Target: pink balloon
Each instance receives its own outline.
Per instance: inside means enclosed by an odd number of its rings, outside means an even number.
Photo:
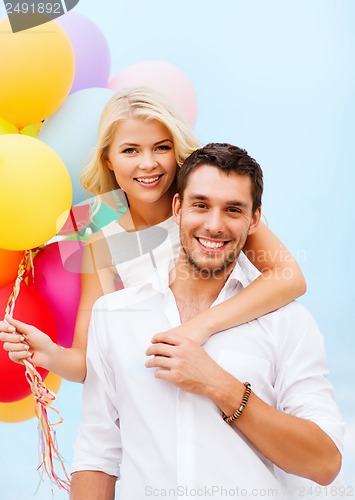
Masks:
[[[164,94],[173,101],[175,105],[190,126],[194,127],[197,116],[197,97],[193,85],[186,75],[177,67],[170,63],[163,61],[146,61],[128,66],[114,76],[109,82],[108,87],[115,90],[120,90],[128,87],[141,86],[145,86],[152,87]]]
[[[64,347],[69,347],[72,345],[75,322],[80,296],[80,268],[76,268],[78,272],[71,272],[65,269],[65,260],[72,254],[77,252],[79,243],[78,241],[64,240],[57,243],[53,243],[47,246],[37,254],[34,260],[34,279],[31,286],[37,290],[46,301],[52,310],[57,330],[57,342]]]
[[[109,47],[105,37],[98,27],[89,19],[85,16],[76,12],[71,11],[57,20],[68,36],[72,44],[75,56],[75,75],[73,84],[70,93],[74,92],[81,89],[95,87],[106,87],[109,78],[110,70],[110,56]]]

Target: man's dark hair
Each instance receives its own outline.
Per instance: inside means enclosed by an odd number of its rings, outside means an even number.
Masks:
[[[184,192],[186,188],[190,175],[198,168],[205,165],[215,167],[223,171],[228,175],[233,172],[240,175],[246,175],[250,177],[251,183],[251,191],[253,202],[253,214],[261,206],[261,202],[263,190],[263,173],[261,167],[253,158],[248,155],[247,151],[236,146],[226,143],[211,143],[194,151],[185,161],[178,173],[177,186],[177,191],[182,202]]]

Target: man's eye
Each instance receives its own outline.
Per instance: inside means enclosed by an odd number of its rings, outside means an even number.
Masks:
[[[194,204],[194,207],[200,209],[205,209],[206,207],[206,205],[202,203],[198,203]]]
[[[231,207],[229,208],[227,208],[226,211],[230,213],[232,213],[239,214],[243,212],[238,208],[232,207]]]

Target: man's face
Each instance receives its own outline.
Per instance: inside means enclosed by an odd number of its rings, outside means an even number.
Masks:
[[[248,235],[254,232],[260,219],[260,209],[252,215],[252,207],[251,182],[249,176],[232,173],[228,175],[216,167],[205,165],[197,168],[190,176],[184,194],[182,204],[178,195],[174,196],[173,209],[176,222],[180,225],[180,232],[181,246],[188,262],[192,267],[206,277],[215,276],[233,267],[238,256],[243,247]]]

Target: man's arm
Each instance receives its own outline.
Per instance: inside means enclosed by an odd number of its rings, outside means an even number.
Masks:
[[[70,494],[70,500],[113,500],[115,496],[115,489],[116,477],[97,471],[80,471],[82,472],[77,472],[72,475]]]
[[[291,414],[298,412],[291,407],[281,411],[270,406],[252,393],[242,415],[234,423],[265,457],[284,471],[310,479],[320,484],[325,485],[333,481],[341,467],[341,455],[333,441],[321,427],[303,415],[302,410],[298,410],[302,418]],[[228,416],[233,414],[239,407],[245,391],[244,384],[222,368],[199,346],[190,340],[164,333],[155,336],[153,345],[148,348],[147,355],[154,356],[146,362],[146,367],[157,367],[156,377],[166,380],[185,390],[208,397]],[[306,382],[307,387],[305,394],[310,402],[309,416],[314,411],[318,417],[318,405],[312,401],[312,389],[316,388],[314,399],[317,400],[318,383],[323,384],[322,363],[320,363],[320,369],[316,368],[316,383],[313,379],[314,369],[306,370],[312,374]],[[290,400],[298,394],[302,400],[304,387],[299,389],[297,379],[288,387],[284,383],[282,389],[286,396],[280,399]],[[320,412],[320,416],[327,419],[327,405]],[[297,360],[306,354],[295,349]],[[313,345],[314,350],[318,349],[319,345]],[[303,336],[311,335],[308,331]]]
[[[266,458],[286,472],[310,479],[321,485],[328,485],[336,478],[341,466],[341,454],[332,439],[315,423],[307,419],[294,416],[275,409],[263,401],[252,392],[240,418],[233,423],[256,447]],[[217,406],[228,416],[233,414],[239,408],[246,386],[222,369],[224,373],[216,374],[215,383],[207,385],[205,395],[214,401]]]
[[[72,477],[70,495],[70,500],[114,500],[115,483],[119,473],[119,466],[122,456],[121,434],[119,424],[119,417],[115,402],[116,392],[113,369],[108,358],[108,340],[106,336],[107,326],[105,322],[107,314],[104,296],[95,305],[92,314],[88,336],[87,357],[87,375],[84,382],[82,404],[82,415],[78,435],[74,447],[74,455],[72,469]]]

